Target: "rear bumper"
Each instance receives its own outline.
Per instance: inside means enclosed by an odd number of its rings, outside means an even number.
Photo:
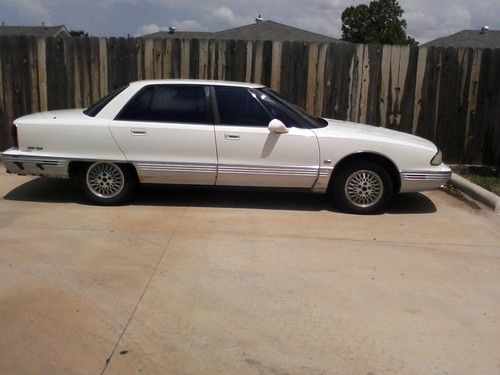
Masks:
[[[438,189],[449,181],[452,173],[449,167],[443,164],[434,170],[418,171],[400,171],[401,181],[400,193],[411,192],[415,192]]]
[[[69,161],[64,159],[49,157],[27,155],[15,148],[12,148],[2,153],[2,157],[7,173],[11,173],[21,175],[27,175],[42,176],[64,178],[68,178],[68,169]]]

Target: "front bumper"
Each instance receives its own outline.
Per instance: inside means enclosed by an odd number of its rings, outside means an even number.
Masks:
[[[2,153],[2,157],[7,173],[11,173],[21,175],[27,175],[42,176],[64,178],[68,178],[68,169],[69,161],[63,159],[51,157],[28,155],[15,148],[12,148]]]
[[[450,168],[444,164],[439,165],[431,170],[413,171],[400,171],[401,183],[400,193],[434,190],[438,189],[449,181],[452,173]]]

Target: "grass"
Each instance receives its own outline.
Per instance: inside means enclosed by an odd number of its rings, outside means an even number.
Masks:
[[[491,176],[486,176],[471,174],[466,174],[461,176],[480,186],[500,196],[500,179],[499,177]]]
[[[499,171],[493,168],[482,167],[453,167],[454,172],[474,183],[500,196],[500,175]]]

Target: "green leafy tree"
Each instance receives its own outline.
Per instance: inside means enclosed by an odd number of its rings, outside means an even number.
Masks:
[[[373,0],[367,5],[363,4],[356,6],[347,7],[343,12],[341,17],[342,21],[342,39],[354,43],[369,43],[417,45],[416,40],[406,34],[406,22],[402,17],[404,11],[397,0]]]
[[[70,30],[69,33],[72,37],[88,37],[89,35],[88,33],[83,31],[84,30]]]

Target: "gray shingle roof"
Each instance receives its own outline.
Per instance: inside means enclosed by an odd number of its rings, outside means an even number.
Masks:
[[[7,36],[11,35],[20,36],[28,36],[45,37],[58,36],[71,37],[64,25],[60,25],[58,26],[0,26],[0,36]]]
[[[339,40],[331,37],[286,25],[272,21],[264,21],[262,22],[256,23],[240,27],[225,30],[215,33],[217,39],[223,39],[254,40],[266,40],[289,41],[304,41],[309,42],[313,41],[320,42],[339,42]]]
[[[422,47],[461,47],[484,48],[500,48],[500,30],[490,30],[483,34],[481,34],[480,30],[464,30],[445,37],[439,38],[422,45]]]
[[[176,32],[171,34],[167,31],[162,31],[142,36],[145,38],[170,38],[205,39],[213,38],[214,39],[254,40],[300,41],[304,41],[308,42],[312,41],[321,42],[343,42],[335,38],[307,31],[272,21],[261,22],[230,29],[224,30],[217,32]]]

